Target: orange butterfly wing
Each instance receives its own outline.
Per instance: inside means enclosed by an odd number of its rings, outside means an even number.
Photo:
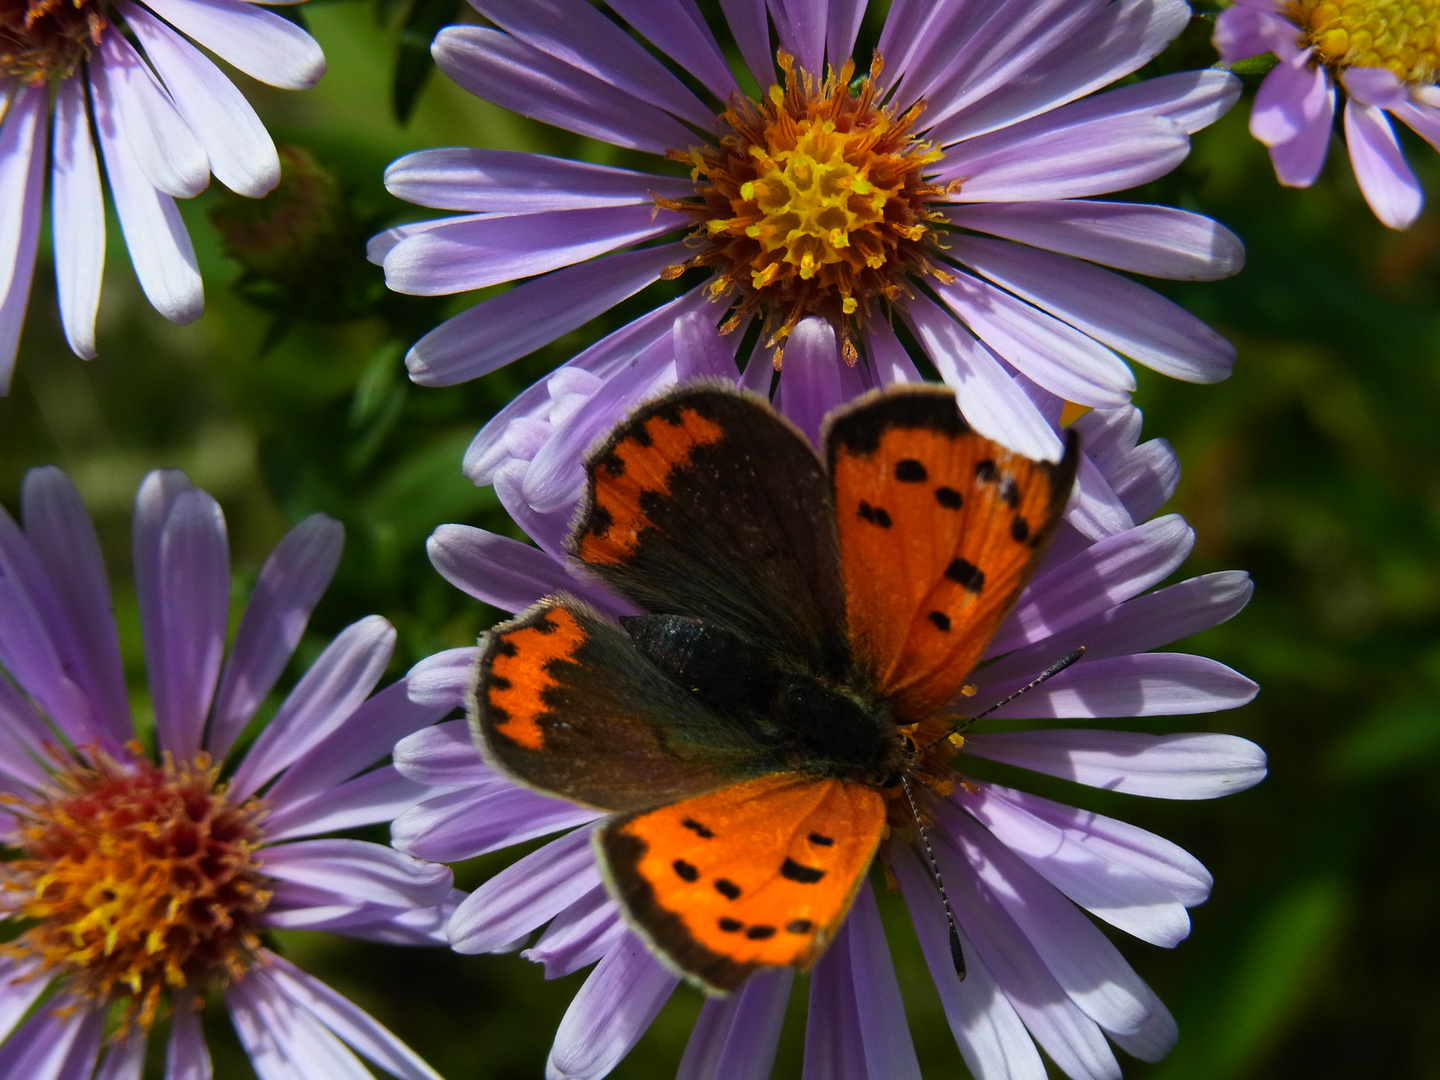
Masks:
[[[886,815],[883,796],[865,785],[778,772],[660,808],[615,818],[596,837],[597,854],[607,881],[637,931],[687,977],[712,993],[730,993],[758,968],[792,965],[807,969],[819,956],[845,918],[881,837]]]
[[[976,433],[960,416],[952,391],[939,388],[917,388],[864,398],[832,419],[825,437],[839,533],[850,642],[854,659],[895,702],[900,716],[913,721],[933,715],[952,699],[1031,576],[1065,510],[1078,464],[1078,446],[1073,434],[1060,464],[1034,461]]]

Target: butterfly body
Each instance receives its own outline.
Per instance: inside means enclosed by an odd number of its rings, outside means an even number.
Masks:
[[[963,682],[1031,574],[1064,510],[1078,459],[1073,437],[1062,463],[1033,462],[977,434],[961,419],[950,391],[908,387],[864,398],[830,419],[822,461],[801,434],[760,400],[718,386],[682,388],[639,408],[587,460],[588,491],[569,544],[577,560],[646,613],[611,621],[569,596],[551,597],[485,636],[471,706],[474,734],[488,762],[533,788],[613,813],[596,835],[597,861],[629,923],[664,960],[711,993],[726,993],[762,967],[812,965],[838,929],[890,824],[910,821],[912,792],[948,791],[950,750],[945,740]]]

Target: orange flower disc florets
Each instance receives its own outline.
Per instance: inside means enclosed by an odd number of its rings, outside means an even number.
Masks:
[[[258,823],[266,808],[255,798],[233,806],[206,754],[189,763],[154,765],[133,746],[134,760],[125,767],[97,753],[93,765],[71,763],[55,777],[56,791],[49,797],[26,802],[6,800],[19,822],[18,857],[0,867],[0,896],[10,917],[32,925],[3,949],[12,956],[40,959],[43,974],[68,977],[70,992],[99,1001],[128,996],[125,1022],[153,1023],[163,990],[224,985],[241,975],[255,960],[260,945],[255,919],[272,898],[254,856],[263,838]]]
[[[921,171],[942,155],[911,133],[923,104],[899,116],[876,101],[881,62],[877,56],[868,75],[852,88],[853,60],[820,83],[781,50],[777,58],[786,80],[758,103],[736,96],[722,118],[731,130],[717,145],[671,152],[671,159],[690,162],[699,202],[659,199],[661,207],[693,216],[697,225],[688,242],[697,252],[686,264],[665,271],[671,279],[690,267],[711,267],[717,275],[709,287],[713,299],[731,299],[737,309],[723,329],[732,330],[745,316],[760,312],[779,366],[784,340],[803,317],[824,316],[835,328],[848,363],[857,359],[851,333],[882,302],[909,295],[908,279],[925,275],[947,278],[928,257],[936,215],[926,208],[929,201],[951,190],[926,184]]]
[[[100,0],[0,0],[0,77],[15,77],[34,84],[45,83],[51,76],[66,77],[71,75],[90,50],[99,46],[106,21]]]

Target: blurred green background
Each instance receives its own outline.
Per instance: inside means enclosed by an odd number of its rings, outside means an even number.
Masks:
[[[1245,734],[1269,750],[1272,775],[1259,788],[1216,803],[1154,803],[1051,782],[1030,787],[1156,830],[1194,851],[1215,873],[1214,899],[1194,912],[1195,934],[1173,953],[1126,941],[1121,947],[1178,1015],[1182,1041],[1159,1066],[1126,1061],[1126,1076],[1148,1080],[1238,1080],[1249,1077],[1440,1077],[1440,860],[1440,581],[1440,215],[1429,209],[1407,233],[1389,233],[1367,211],[1337,143],[1321,182],[1305,193],[1280,189],[1245,124],[1254,79],[1241,106],[1197,138],[1185,166],[1135,196],[1206,212],[1238,231],[1250,249],[1247,269],[1229,282],[1164,288],[1239,345],[1239,363],[1227,383],[1196,388],[1138,371],[1147,434],[1172,440],[1185,470],[1172,506],[1196,526],[1200,541],[1180,576],[1241,567],[1256,578],[1255,600],[1232,622],[1179,647],[1219,657],[1261,683],[1260,698],[1238,712],[1152,723],[1150,731],[1211,730]],[[513,366],[467,386],[423,390],[406,381],[400,357],[413,339],[475,296],[430,300],[391,296],[361,254],[364,237],[384,224],[425,216],[383,192],[382,168],[402,152],[439,145],[486,145],[622,161],[616,151],[531,124],[473,99],[437,75],[418,88],[432,28],[460,15],[453,0],[321,0],[301,10],[331,65],[317,90],[285,94],[238,78],[279,142],[305,148],[315,163],[264,204],[246,205],[215,187],[185,205],[208,290],[206,315],[188,328],[168,325],[143,302],[112,219],[97,361],[79,362],[63,346],[48,261],[42,256],[12,395],[0,401],[0,498],[13,511],[25,469],[55,462],[75,477],[102,530],[139,714],[148,712],[129,558],[129,510],[136,484],[150,468],[179,465],[225,506],[239,575],[236,608],[265,555],[292,522],[321,510],[346,524],[347,554],[287,677],[290,683],[339,628],[370,611],[386,615],[401,631],[393,675],[436,649],[468,643],[496,617],[442,582],[424,559],[423,540],[442,521],[511,530],[490,491],[473,488],[458,472],[462,448],[490,413],[564,357],[653,302],[651,293]],[[540,1076],[552,1033],[581,976],[546,984],[539,968],[512,956],[467,958],[290,933],[279,942],[291,956],[363,1004],[454,1080]],[[236,230],[290,198],[324,260],[285,281],[246,271],[227,251],[212,214]],[[965,1076],[900,904],[881,898],[926,1077]],[[700,998],[683,988],[615,1077],[673,1076]],[[1207,26],[1198,20],[1153,71],[1212,63]],[[220,1010],[208,1015],[221,1079],[251,1075]],[[799,1076],[805,980],[800,980],[775,1076]],[[1406,131],[1404,143],[1433,198],[1440,199],[1440,162]],[[406,126],[394,120],[392,77],[398,57],[413,115]],[[458,870],[471,886],[509,860],[499,856]]]

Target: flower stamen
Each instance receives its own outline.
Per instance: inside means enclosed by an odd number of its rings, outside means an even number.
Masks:
[[[1406,83],[1433,84],[1440,69],[1440,0],[1292,0],[1286,12],[1304,30],[1305,44],[1314,47],[1316,56],[1329,67],[1381,67],[1389,70]]]
[[[98,48],[107,22],[100,0],[0,0],[0,77],[12,77],[36,85],[43,84],[53,77],[69,77],[93,49]]]

